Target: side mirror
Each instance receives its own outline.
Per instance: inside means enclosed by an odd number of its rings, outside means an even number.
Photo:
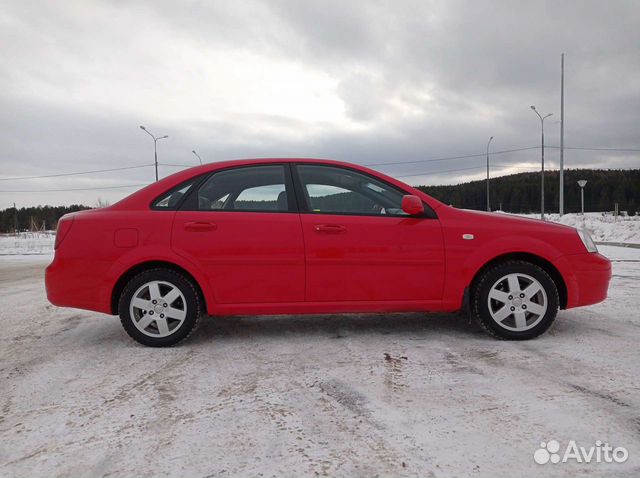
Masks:
[[[421,199],[417,196],[413,195],[405,195],[402,199],[402,210],[406,213],[413,216],[422,215],[424,212],[424,206]]]

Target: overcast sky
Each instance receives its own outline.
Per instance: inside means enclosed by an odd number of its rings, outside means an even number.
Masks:
[[[542,113],[554,113],[545,122],[548,145],[559,145],[560,93],[560,53],[566,52],[565,145],[577,147],[640,148],[640,2],[532,1],[296,1],[118,1],[38,2],[4,0],[0,12],[0,178],[31,176],[143,165],[153,163],[153,140],[137,127],[142,124],[157,135],[170,135],[158,143],[160,163],[197,164],[194,148],[206,162],[249,157],[322,157],[367,164],[403,162],[482,153],[490,136],[496,137],[490,148],[497,151],[540,145],[540,122],[528,106],[535,104]],[[114,202],[134,188],[66,192],[8,193],[4,191],[92,188],[142,184],[154,180],[152,166],[122,171],[43,179],[0,181],[0,206],[84,203],[92,206],[98,197]],[[454,183],[483,177],[484,157],[377,167],[412,184]],[[640,153],[567,150],[566,167],[639,167]],[[539,168],[540,149],[494,155],[494,175]],[[546,150],[549,167],[558,167],[558,150]],[[161,177],[179,170],[175,167],[161,166]]]

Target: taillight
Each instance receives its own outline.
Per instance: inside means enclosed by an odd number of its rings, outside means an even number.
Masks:
[[[60,245],[70,230],[74,220],[73,216],[67,218],[63,216],[58,222],[55,243],[54,248],[57,249]]]

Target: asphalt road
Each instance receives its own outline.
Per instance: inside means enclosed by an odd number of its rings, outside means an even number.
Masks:
[[[561,312],[554,327],[539,339],[522,343],[500,342],[486,336],[460,316],[415,314],[215,318],[207,319],[193,338],[174,349],[150,349],[135,344],[124,333],[117,318],[88,312],[54,307],[46,302],[42,278],[44,262],[1,260],[0,271],[0,476],[367,476],[623,476],[640,477],[640,250],[605,248],[616,259],[610,298],[598,306]],[[580,463],[536,464],[532,456],[542,442],[554,439],[564,447],[570,439],[587,448],[599,440],[629,450],[626,463]]]

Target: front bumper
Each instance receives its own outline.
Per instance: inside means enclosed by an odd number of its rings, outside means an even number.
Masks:
[[[611,275],[611,263],[607,258],[598,253],[583,253],[563,256],[561,259],[562,268],[561,272],[565,280],[567,291],[567,308],[590,305],[604,301],[606,299]]]

